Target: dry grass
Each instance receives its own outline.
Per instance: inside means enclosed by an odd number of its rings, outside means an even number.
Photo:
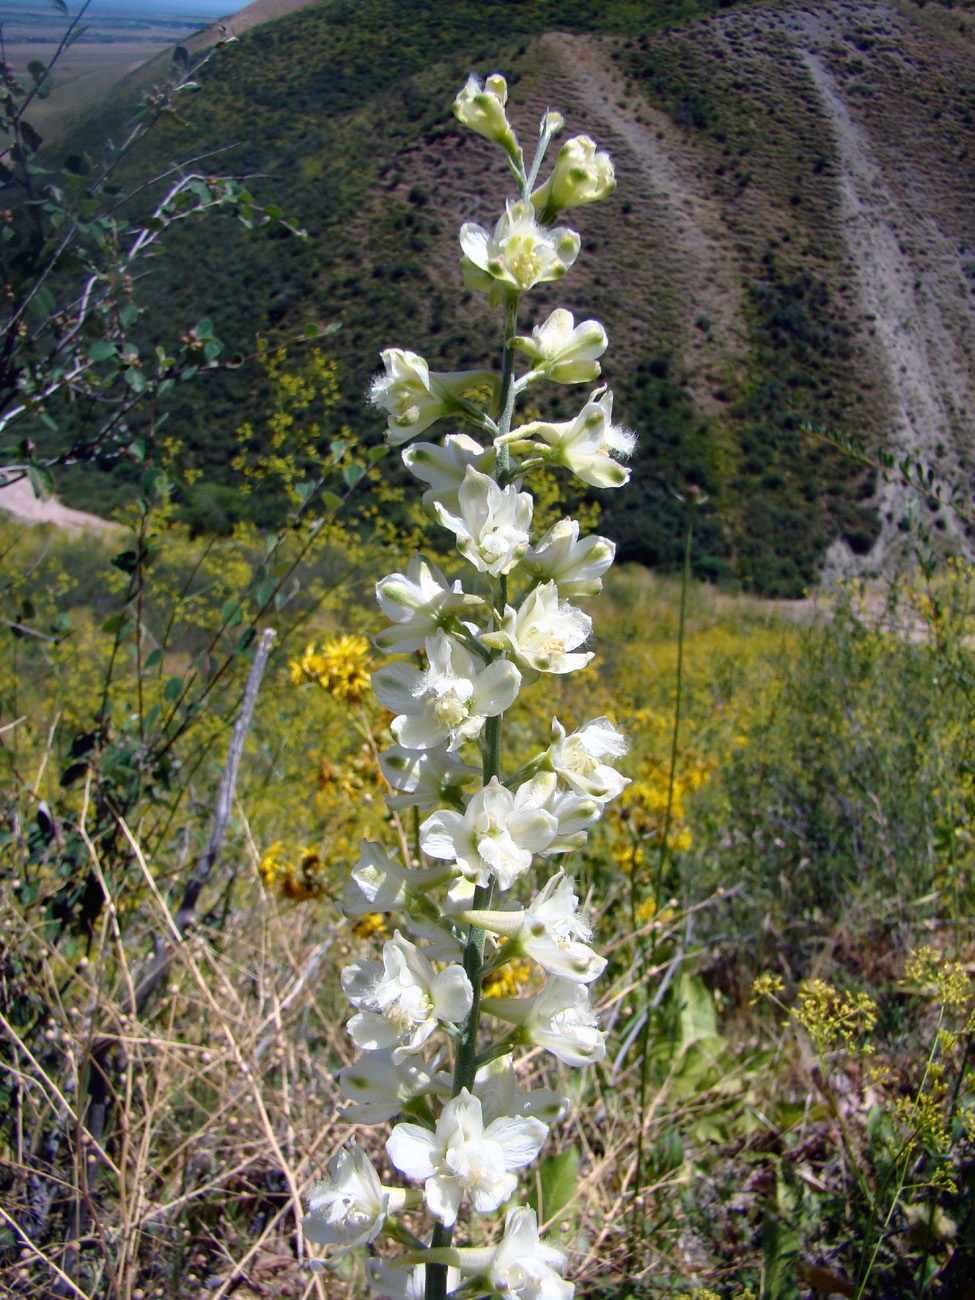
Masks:
[[[2,1030],[11,1046],[13,1142],[3,1154],[7,1192],[0,1229],[9,1245],[0,1255],[0,1284],[11,1297],[74,1296],[78,1300],[245,1296],[351,1297],[362,1292],[362,1262],[350,1260],[334,1273],[313,1275],[303,1268],[299,1221],[303,1196],[351,1132],[339,1113],[344,1101],[333,1076],[354,1057],[337,977],[361,944],[328,904],[286,905],[260,888],[254,846],[242,867],[231,863],[213,885],[210,919],[180,937],[148,866],[136,850],[126,884],[104,878],[93,845],[92,865],[110,899],[85,955],[69,961],[46,928],[36,899],[26,903],[17,885],[4,884]],[[573,1097],[574,1107],[545,1152],[577,1147],[581,1172],[573,1200],[554,1225],[580,1294],[592,1294],[661,1266],[655,1250],[633,1263],[632,1217],[666,1194],[673,1175],[647,1187],[634,1205],[636,1052],[620,1046],[640,1007],[634,992],[660,976],[626,943],[625,973],[603,993],[601,1014],[614,1033],[605,1071],[570,1072],[539,1051],[520,1062],[526,1082],[541,1080]],[[140,976],[162,944],[172,953],[166,978],[140,1019],[128,1014]],[[644,1143],[647,1150],[676,1117],[665,1086],[646,1108]],[[16,996],[28,987],[47,1011],[40,1024],[18,1022]],[[356,1136],[381,1165],[388,1126],[358,1129]],[[411,1226],[420,1234],[430,1228],[422,1212]]]

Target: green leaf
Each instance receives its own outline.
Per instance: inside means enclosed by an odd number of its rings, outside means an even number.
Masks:
[[[347,448],[347,442],[342,440],[333,440],[330,445],[330,450],[333,462],[338,463],[344,454]]]
[[[33,298],[33,306],[35,310],[45,317],[52,315],[55,310],[56,304],[54,296],[50,289],[45,286],[41,286],[36,291]]]
[[[264,607],[271,599],[277,585],[277,581],[273,578],[269,578],[257,588],[255,598],[256,602],[259,607]]]
[[[67,15],[68,11],[65,0],[48,0],[49,5],[63,15]]]
[[[94,340],[88,347],[88,354],[91,361],[96,362],[104,361],[116,355],[116,350],[114,345],[105,340]]]
[[[139,311],[133,304],[127,304],[120,309],[119,314],[119,318],[122,325],[125,329],[131,328],[137,321],[139,317]]]
[[[164,688],[163,693],[164,699],[170,704],[175,703],[182,693],[184,683],[182,677],[174,676],[168,679]]]
[[[580,1156],[576,1145],[543,1159],[538,1170],[538,1181],[535,1195],[530,1194],[528,1200],[536,1210],[540,1227],[543,1223],[550,1229],[572,1212],[569,1208],[576,1196],[578,1187]]]
[[[21,120],[20,125],[20,132],[23,143],[31,152],[35,153],[39,151],[42,145],[43,140],[34,128],[25,120]]]
[[[143,670],[150,670],[158,665],[163,660],[163,648],[157,647],[147,655],[143,663]]]
[[[223,606],[221,610],[221,623],[228,628],[236,626],[240,624],[243,618],[243,614],[239,602],[235,600],[229,600]]]
[[[143,462],[145,458],[145,445],[144,441],[140,439],[136,439],[128,445],[127,451],[136,461]]]
[[[41,500],[46,500],[53,492],[53,480],[51,474],[46,468],[39,466],[28,466],[28,479],[34,495]]]
[[[800,1294],[795,1272],[795,1264],[801,1251],[801,1241],[795,1232],[775,1216],[767,1212],[762,1227],[761,1237],[764,1260],[764,1297],[768,1300],[797,1300]]]
[[[675,1055],[681,1055],[694,1043],[702,1039],[712,1039],[718,1037],[716,1015],[712,995],[701,977],[684,972],[678,980],[676,995],[680,1008],[678,1018],[678,1043]]]
[[[122,572],[128,574],[132,574],[136,569],[138,565],[139,559],[138,553],[134,550],[128,550],[112,557],[110,563]]]
[[[119,637],[124,628],[128,626],[129,621],[127,616],[123,613],[108,616],[101,625],[101,630],[109,635]]]
[[[371,448],[368,454],[370,462],[374,464],[385,457],[390,451],[389,446],[384,443]]]
[[[39,82],[47,75],[48,71],[47,66],[39,60],[34,59],[29,61],[27,65],[27,71],[35,82]]]
[[[166,495],[170,492],[171,485],[164,471],[157,467],[150,467],[141,479],[141,488],[144,495],[150,499]]]
[[[353,489],[366,472],[365,467],[358,463],[354,463],[347,466],[343,472],[343,477],[349,489]]]
[[[327,509],[334,512],[340,509],[343,503],[341,498],[332,492],[324,492],[322,497],[323,503]]]
[[[88,25],[81,25],[73,30],[70,34],[65,43],[65,48],[69,47],[81,38],[89,29]]]
[[[83,777],[86,773],[88,769],[88,764],[83,761],[70,763],[63,773],[60,780],[60,784],[62,788],[67,788]]]

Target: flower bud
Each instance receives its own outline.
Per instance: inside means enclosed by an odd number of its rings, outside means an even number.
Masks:
[[[454,101],[453,110],[459,121],[487,139],[497,142],[510,154],[517,156],[520,152],[515,135],[507,119],[504,106],[507,98],[507,87],[504,78],[498,74],[490,75],[482,88],[476,75],[472,74]]]
[[[532,194],[532,203],[542,223],[549,223],[561,210],[595,201],[608,196],[616,187],[613,165],[607,152],[597,150],[595,142],[590,137],[580,136],[569,140],[560,149],[553,172],[549,179]]]
[[[608,340],[604,327],[597,320],[585,320],[576,327],[572,313],[563,308],[556,308],[542,325],[534,327],[531,336],[517,336],[511,340],[511,345],[526,353],[532,360],[534,368],[541,371],[555,383],[589,383],[600,375],[600,366],[597,359],[607,348]]]

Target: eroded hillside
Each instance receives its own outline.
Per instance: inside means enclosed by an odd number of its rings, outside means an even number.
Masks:
[[[490,223],[508,185],[504,167],[486,144],[459,131],[449,114],[450,100],[470,68],[507,73],[514,121],[527,139],[547,104],[564,110],[569,132],[592,134],[614,154],[620,187],[612,203],[577,212],[583,255],[556,293],[533,298],[536,317],[557,301],[606,321],[618,415],[641,434],[633,482],[608,508],[605,521],[628,557],[668,566],[679,553],[682,508],[673,495],[693,481],[710,495],[697,538],[696,568],[775,595],[795,595],[822,569],[877,568],[893,553],[907,503],[902,493],[803,430],[803,422],[925,460],[970,499],[973,384],[975,17],[971,3],[644,4],[550,6],[543,2],[422,7],[367,0],[355,7],[326,2],[254,29],[218,55],[181,131],[157,139],[143,166],[236,139],[239,167],[309,227],[308,242],[281,241],[272,254],[225,227],[204,246],[173,241],[152,287],[160,316],[211,315],[232,342],[247,344],[259,333],[283,334],[311,319],[342,320],[335,346],[343,367],[342,420],[369,439],[380,431],[361,398],[382,346],[409,345],[446,370],[491,361],[498,324],[460,281],[455,230],[462,219]],[[225,480],[241,412],[240,376],[199,389],[171,420],[207,486]],[[924,512],[949,539],[967,544],[951,511]],[[495,182],[490,202],[473,202],[487,173]],[[567,412],[564,394],[555,394],[544,409]],[[245,401],[261,400],[251,376]]]

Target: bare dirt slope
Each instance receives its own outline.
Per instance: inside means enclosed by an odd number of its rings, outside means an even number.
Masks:
[[[939,485],[965,508],[972,495],[971,447],[975,430],[975,249],[972,244],[973,197],[955,160],[964,163],[975,133],[944,130],[936,97],[947,67],[962,83],[973,78],[973,15],[926,14],[915,5],[876,0],[832,0],[822,3],[739,8],[678,37],[733,63],[738,84],[751,96],[761,79],[790,71],[792,105],[814,116],[829,150],[821,243],[843,267],[836,288],[851,294],[858,360],[871,393],[857,422],[842,431],[933,468]],[[542,41],[555,66],[559,93],[573,96],[600,141],[609,145],[631,194],[634,182],[646,192],[649,224],[659,228],[683,316],[685,361],[699,410],[711,414],[714,378],[740,361],[745,330],[741,283],[750,271],[742,250],[765,216],[780,234],[785,224],[773,214],[774,193],[764,188],[749,222],[709,182],[709,159],[693,134],[676,128],[672,116],[630,99],[605,41],[554,33]],[[883,568],[897,539],[905,510],[917,506],[916,496],[896,483],[880,484],[876,501],[882,527],[871,553],[857,558],[841,540],[832,544],[825,565],[828,574]],[[959,517],[946,508],[936,516],[946,537],[969,549]],[[764,124],[771,136],[783,130],[782,112]],[[704,336],[689,327],[702,316],[712,325]]]
[[[120,526],[112,521],[62,505],[56,498],[41,499],[35,496],[27,480],[20,481],[0,488],[0,515],[5,513],[20,521],[32,524],[47,523],[74,533],[89,532],[103,534],[117,531]]]
[[[930,34],[916,28],[890,3],[841,3],[763,13],[757,22],[768,31],[782,33],[798,53],[814,87],[836,149],[839,230],[852,267],[863,314],[872,324],[876,362],[883,372],[891,410],[885,446],[896,455],[907,454],[935,467],[946,487],[959,481],[959,459],[964,460],[975,429],[975,313],[964,253],[964,234],[958,230],[950,199],[926,165],[926,155],[912,148],[890,115],[880,115],[869,98],[851,92],[849,80],[836,65],[845,44],[856,45],[860,64],[890,60],[908,79],[923,79]],[[905,505],[905,489],[889,483],[879,493],[883,530],[870,560],[881,564]],[[950,511],[944,515],[947,529],[958,535],[958,521]]]

